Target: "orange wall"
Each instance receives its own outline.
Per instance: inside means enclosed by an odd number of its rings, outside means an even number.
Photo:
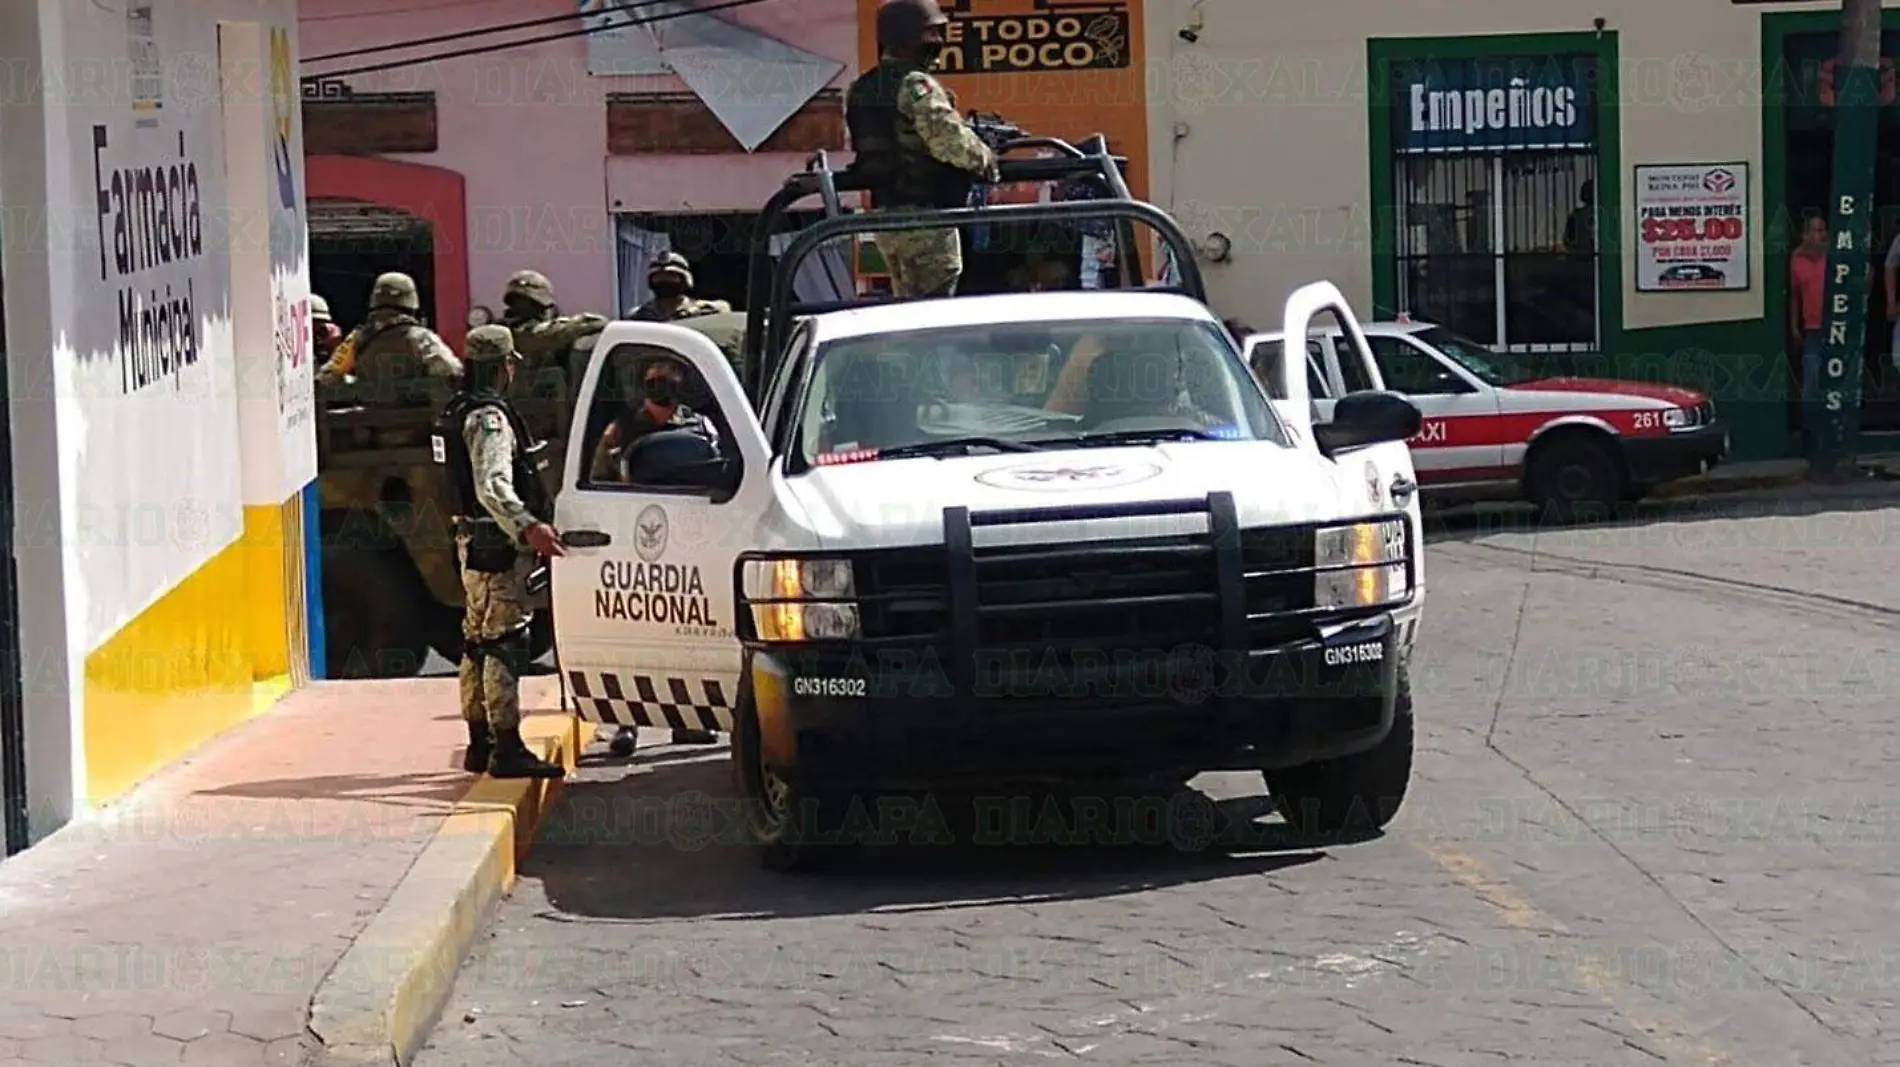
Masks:
[[[1032,135],[1054,136],[1076,141],[1098,132],[1107,135],[1112,151],[1129,159],[1127,181],[1136,198],[1147,198],[1148,154],[1145,41],[1141,0],[1130,0],[1126,6],[1129,26],[1125,67],[1055,71],[991,71],[941,74],[961,111],[994,111]],[[953,20],[951,38],[962,37],[966,56],[981,47],[980,19],[1001,15],[1037,16],[1049,21],[1063,16],[1060,3],[1051,10],[1038,10],[1037,0],[940,0]],[[860,65],[865,70],[876,63],[875,13],[882,0],[858,0]],[[1059,53],[1046,48],[1051,39],[1045,38],[1032,47],[1045,56]],[[1099,9],[1072,17],[1086,24],[1098,14]],[[991,28],[991,42],[1001,45]]]

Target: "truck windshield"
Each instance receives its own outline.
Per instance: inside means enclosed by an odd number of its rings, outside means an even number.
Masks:
[[[1216,323],[1193,320],[1086,320],[1002,325],[971,325],[837,340],[818,349],[800,422],[799,443],[807,463],[822,464],[927,455],[952,455],[1204,439],[1288,442],[1288,437],[1245,369],[1229,335]]]

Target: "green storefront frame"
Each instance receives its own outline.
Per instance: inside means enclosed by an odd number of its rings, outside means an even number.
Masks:
[[[1789,281],[1785,264],[1797,236],[1798,220],[1786,219],[1783,209],[1788,197],[1788,165],[1787,70],[1784,58],[1790,36],[1840,33],[1841,12],[1836,8],[1822,11],[1766,13],[1761,16],[1762,123],[1762,201],[1765,214],[1776,222],[1764,231],[1764,263],[1777,268],[1764,270],[1765,305],[1762,332],[1778,346],[1788,334]],[[1859,443],[1862,451],[1881,451],[1900,448],[1900,432],[1864,432]],[[1882,15],[1883,31],[1900,30],[1900,9],[1884,9]],[[1799,455],[1799,440],[1790,434],[1783,442],[1783,455]],[[1869,330],[1884,330],[1886,325],[1872,308]]]
[[[1372,209],[1372,291],[1377,315],[1388,315],[1397,309],[1397,199],[1395,188],[1395,157],[1392,144],[1392,103],[1386,95],[1394,65],[1425,60],[1462,60],[1559,55],[1592,55],[1603,72],[1618,70],[1617,34],[1607,31],[1600,35],[1594,32],[1425,38],[1374,38],[1368,40],[1369,168]],[[1612,350],[1611,330],[1622,323],[1620,256],[1611,253],[1605,241],[1615,210],[1606,206],[1621,203],[1620,124],[1615,77],[1601,77],[1596,123],[1598,162],[1596,182],[1599,238],[1598,288],[1601,341],[1606,350]]]
[[[1388,315],[1397,307],[1397,206],[1391,108],[1385,92],[1393,65],[1424,60],[1462,60],[1554,55],[1593,55],[1601,71],[1597,126],[1598,283],[1599,351],[1586,353],[1518,354],[1504,357],[1538,372],[1667,382],[1705,391],[1714,397],[1731,429],[1734,460],[1777,458],[1791,453],[1786,421],[1787,388],[1782,352],[1770,323],[1761,318],[1632,329],[1624,327],[1624,241],[1621,190],[1626,177],[1621,151],[1619,38],[1616,31],[1372,39],[1367,40],[1369,165],[1373,226],[1371,246],[1372,290],[1377,314]],[[1775,271],[1757,266],[1771,280],[1767,298],[1773,301]]]

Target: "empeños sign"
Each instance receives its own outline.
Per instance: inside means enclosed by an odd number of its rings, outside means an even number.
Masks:
[[[1595,143],[1597,119],[1597,61],[1587,55],[1408,63],[1391,70],[1391,108],[1394,149],[1404,153],[1450,153],[1591,148]]]

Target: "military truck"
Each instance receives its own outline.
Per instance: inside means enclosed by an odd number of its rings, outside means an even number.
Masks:
[[[329,678],[387,678],[416,676],[432,650],[452,662],[461,659],[463,595],[446,491],[429,446],[429,429],[449,386],[438,381],[432,389],[402,389],[408,402],[393,406],[356,393],[351,386],[320,390],[317,422],[322,584]],[[541,443],[542,473],[551,494],[559,485],[575,395],[593,346],[591,338],[579,342],[566,366],[523,367],[513,391],[522,416]],[[704,333],[736,362],[747,319],[742,313],[724,313],[681,322]],[[548,651],[554,638],[544,591],[537,596],[530,643],[536,659]]]

